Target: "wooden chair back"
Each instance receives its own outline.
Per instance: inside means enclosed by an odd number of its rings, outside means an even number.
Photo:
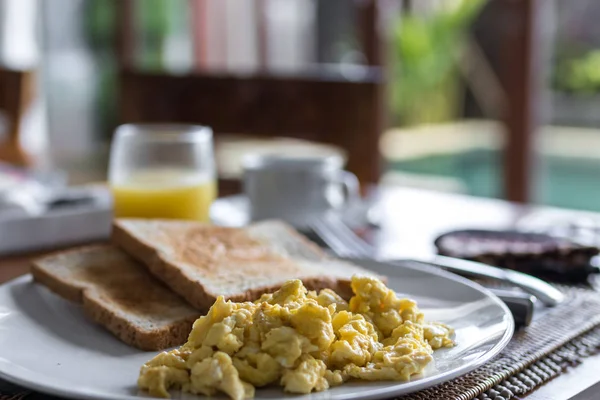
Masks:
[[[290,137],[335,145],[345,150],[348,156],[348,169],[356,174],[361,182],[376,182],[379,176],[380,164],[378,141],[382,128],[381,77],[377,70],[365,70],[370,76],[354,82],[337,77],[290,77],[280,78],[269,76],[258,77],[208,76],[199,75],[173,76],[127,71],[122,72],[120,78],[120,122],[177,122],[205,124],[212,127],[217,136],[222,133],[239,133],[257,136],[271,136]]]
[[[0,111],[4,113],[6,126],[4,127],[5,131],[4,137],[0,141],[0,160],[9,163],[20,166],[29,166],[32,162],[26,151],[22,148],[20,135],[23,118],[34,97],[34,83],[35,73],[32,71],[20,71],[0,68]]]

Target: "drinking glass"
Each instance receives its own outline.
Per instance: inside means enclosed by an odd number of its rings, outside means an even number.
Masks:
[[[111,147],[109,167],[109,181],[114,198],[114,210],[116,217],[187,219],[201,221],[209,221],[209,208],[216,196],[216,185],[212,135],[212,130],[206,126],[171,124],[126,124],[118,127]]]

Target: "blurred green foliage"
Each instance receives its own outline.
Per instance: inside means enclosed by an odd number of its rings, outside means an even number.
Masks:
[[[164,52],[164,41],[169,29],[169,7],[181,1],[163,0],[137,0],[135,3],[135,10],[134,14],[138,18],[136,22],[138,43],[141,44],[138,55],[139,66],[147,70],[159,70],[163,68]]]
[[[98,76],[96,83],[96,105],[98,112],[97,117],[98,131],[102,137],[108,137],[116,124],[116,115],[117,111],[116,98],[116,62],[115,53],[116,15],[115,2],[103,0],[89,0],[84,4],[87,8],[84,13],[86,19],[84,27],[86,34],[86,39],[95,57]]]
[[[576,94],[588,95],[597,94],[600,90],[600,50],[591,50],[581,57],[577,58],[564,59],[559,61],[557,66],[554,85],[555,89]]]
[[[84,27],[87,33],[86,38],[91,47],[95,50],[102,50],[113,47],[116,24],[116,11],[114,2],[103,0],[88,0],[85,4],[86,8],[84,15],[86,19]]]
[[[117,74],[118,68],[115,48],[117,27],[116,22],[116,5],[114,1],[100,0],[86,0],[86,6],[84,26],[87,41],[96,59],[98,72],[97,89],[98,124],[103,136],[110,135],[117,122]],[[133,59],[136,67],[147,70],[160,70],[164,68],[165,39],[169,33],[183,23],[182,18],[186,18],[188,2],[184,0],[135,0],[134,5],[134,30],[136,47]]]
[[[411,125],[422,123],[440,122],[456,117],[462,102],[458,97],[458,75],[457,60],[466,35],[471,24],[487,0],[461,0],[451,7],[442,7],[426,16],[404,13],[398,20],[395,27],[392,54],[394,60],[391,81],[391,94],[392,114],[395,118],[395,122],[402,125]]]

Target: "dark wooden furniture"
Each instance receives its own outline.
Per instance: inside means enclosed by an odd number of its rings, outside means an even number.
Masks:
[[[183,76],[173,76],[123,70],[120,76],[121,122],[178,122],[207,124],[212,127],[217,136],[222,133],[238,133],[262,136],[285,136],[337,145],[346,150],[349,156],[347,168],[357,174],[361,182],[376,182],[379,176],[378,138],[382,128],[380,115],[382,106],[380,98],[381,77],[378,71],[373,69],[364,69],[365,76],[359,81],[349,81],[337,73],[328,75],[321,71],[315,75],[295,76],[254,76],[250,77],[189,75]]]
[[[35,75],[34,71],[24,70],[13,70],[0,67],[0,109],[4,114],[6,118],[6,130],[4,139],[0,144],[0,161],[2,161],[21,166],[26,166],[30,165],[32,161],[26,152],[21,146],[20,139],[20,135],[23,117],[33,100],[34,94],[34,81]]]

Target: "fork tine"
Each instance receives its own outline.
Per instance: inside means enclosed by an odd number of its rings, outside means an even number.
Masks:
[[[331,249],[339,256],[354,257],[362,257],[369,258],[373,256],[374,250],[354,233],[339,217],[333,215],[329,215],[324,217],[313,220],[311,226],[312,228]]]
[[[338,237],[342,238],[348,250],[353,256],[370,258],[374,256],[374,248],[368,244],[354,233],[344,222],[339,216],[329,215],[326,220],[331,228]]]
[[[344,243],[330,228],[327,223],[326,223],[320,219],[315,218],[310,224],[312,229],[325,243],[335,254],[340,256],[347,255],[347,247]]]
[[[344,237],[338,233],[335,226],[324,219],[321,218],[316,220],[315,227],[317,232],[336,255],[343,257],[351,257],[355,255],[353,247],[347,243]]]

